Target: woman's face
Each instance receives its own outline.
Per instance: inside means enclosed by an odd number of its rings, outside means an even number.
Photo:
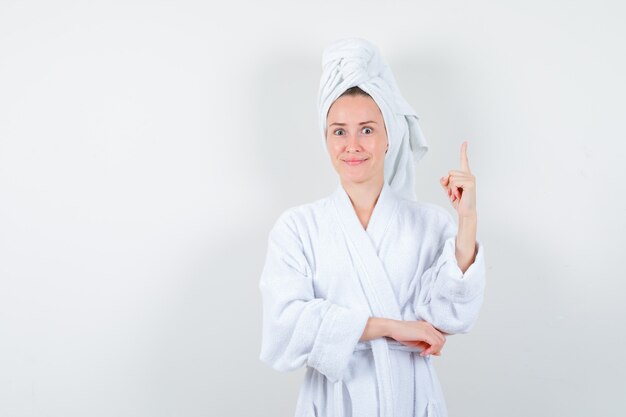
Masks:
[[[386,130],[381,112],[374,100],[367,95],[341,96],[330,107],[327,118],[327,131],[326,135],[327,147],[334,167],[343,182],[360,183],[384,180],[384,159],[388,144]]]

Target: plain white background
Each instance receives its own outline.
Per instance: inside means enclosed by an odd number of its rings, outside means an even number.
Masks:
[[[419,199],[451,208],[437,179],[459,165],[459,144],[468,139],[470,166],[477,178],[479,237],[485,246],[489,283],[482,313],[473,333],[449,337],[442,356],[435,360],[451,416],[622,416],[626,414],[625,258],[626,204],[624,185],[626,91],[625,10],[620,1],[395,1],[249,2],[216,3],[197,1],[1,1],[0,6],[0,416],[291,416],[304,371],[281,374],[260,363],[261,302],[258,284],[270,228],[283,209],[329,195],[338,182],[318,135],[316,100],[323,47],[340,36],[361,36],[378,45],[391,66],[402,92],[418,113],[431,149],[417,169]]]

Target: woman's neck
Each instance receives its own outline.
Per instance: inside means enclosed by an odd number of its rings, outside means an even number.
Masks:
[[[361,223],[366,230],[368,223],[384,184],[384,178],[382,178],[377,180],[365,183],[342,182],[342,185],[350,199],[357,215]]]

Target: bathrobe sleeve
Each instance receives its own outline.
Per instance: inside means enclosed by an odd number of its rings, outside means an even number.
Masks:
[[[432,241],[436,242],[435,247],[437,251],[431,266],[425,270],[420,279],[419,291],[416,297],[415,312],[417,317],[428,322],[436,328],[446,333],[453,334],[469,332],[475,324],[483,301],[486,278],[484,255],[484,247],[480,242],[476,242],[477,252],[474,261],[464,273],[459,268],[455,254],[456,238],[458,227],[451,215],[443,209],[439,208],[433,220],[437,225],[433,230],[435,235]]]
[[[279,371],[292,371],[306,364],[316,369],[333,382],[342,378],[354,350],[364,330],[369,316],[367,312],[339,305],[323,298],[315,298],[314,294],[311,269],[304,254],[303,246],[294,221],[287,211],[281,215],[269,234],[267,255],[259,286],[262,294],[263,312],[263,330],[260,360]]]

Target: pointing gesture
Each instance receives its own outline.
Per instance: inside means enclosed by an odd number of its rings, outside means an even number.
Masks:
[[[461,150],[461,170],[469,173],[470,172],[469,163],[467,155],[467,148],[468,142],[466,141],[462,143]]]
[[[477,215],[476,210],[476,192],[475,177],[470,171],[467,153],[468,142],[466,140],[461,146],[461,159],[460,157],[461,166],[460,170],[450,170],[447,175],[440,179],[440,184],[446,191],[453,206],[457,212],[459,217],[474,217]]]

